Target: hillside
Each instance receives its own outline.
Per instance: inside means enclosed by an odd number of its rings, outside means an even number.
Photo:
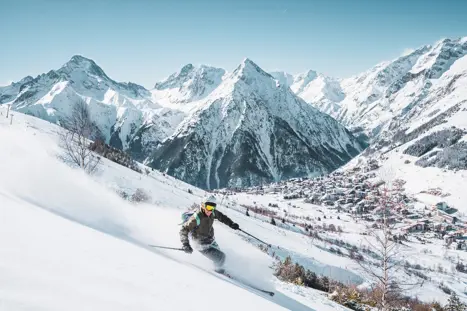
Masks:
[[[104,159],[99,171],[91,177],[68,167],[58,160],[57,156],[61,151],[56,142],[57,127],[47,122],[15,112],[12,126],[4,117],[0,119],[0,142],[2,149],[0,156],[0,212],[3,216],[0,220],[0,264],[2,276],[0,284],[1,306],[9,310],[39,309],[50,310],[79,310],[88,309],[111,310],[152,310],[156,307],[169,310],[218,310],[220,305],[224,310],[251,310],[259,308],[270,310],[348,310],[326,299],[324,293],[282,283],[273,277],[270,267],[271,259],[250,243],[248,237],[216,224],[217,241],[228,255],[227,267],[236,277],[276,291],[276,296],[270,297],[258,292],[239,282],[227,279],[212,272],[209,263],[199,254],[189,255],[147,247],[148,243],[172,246],[179,246],[178,233],[181,212],[204,195],[203,191],[155,171],[146,176]],[[238,213],[221,205],[222,210],[239,223],[245,230],[254,232],[263,238],[274,242],[281,232],[254,219],[245,219]],[[134,204],[121,198],[123,192],[130,196],[142,188],[150,198],[147,203]],[[199,288],[209,289],[211,304],[191,304],[199,299]],[[0,107],[3,117],[6,109]]]

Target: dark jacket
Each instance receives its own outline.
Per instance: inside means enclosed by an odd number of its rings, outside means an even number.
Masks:
[[[202,211],[198,209],[182,226],[180,233],[180,239],[183,244],[189,244],[189,240],[188,236],[191,231],[192,237],[197,243],[202,244],[211,244],[214,240],[214,232],[213,223],[215,219],[229,226],[232,226],[234,222],[228,217],[219,211],[214,211],[209,217]]]

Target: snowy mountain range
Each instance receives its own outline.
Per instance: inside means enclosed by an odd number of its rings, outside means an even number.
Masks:
[[[289,85],[294,92],[308,102],[324,112],[329,114],[349,128],[361,128],[372,138],[377,137],[385,126],[389,124],[394,117],[400,117],[409,112],[412,108],[417,107],[436,91],[434,87],[439,80],[445,78],[447,71],[467,54],[467,37],[457,39],[443,39],[432,45],[423,46],[394,60],[380,63],[369,70],[355,76],[345,79],[337,79],[325,76],[312,71],[295,76],[285,73],[272,73],[278,80]],[[449,74],[454,78],[457,73],[451,70]]]
[[[209,188],[230,185],[240,186],[274,181],[289,177],[318,175],[329,172],[346,163],[364,148],[346,129],[333,119],[307,104],[287,87],[279,85],[275,79],[247,58],[233,73],[227,73],[222,69],[205,66],[196,67],[190,64],[155,85],[152,91],[133,83],[120,83],[110,79],[95,62],[81,56],[75,56],[61,68],[33,78],[28,77],[19,82],[0,89],[1,102],[11,104],[13,109],[59,124],[63,118],[69,114],[72,103],[82,97],[88,104],[94,119],[107,141],[113,146],[130,152],[134,157],[183,180],[204,188]]]
[[[174,134],[162,143],[152,156],[151,165],[159,169],[166,170],[171,175],[200,187],[209,189],[230,186],[247,186],[276,181],[291,177],[320,175],[331,171],[347,162],[364,148],[345,128],[332,118],[320,112],[300,99],[286,86],[279,85],[275,79],[250,60],[246,58],[206,99],[199,109],[181,123]]]
[[[135,83],[120,83],[110,79],[95,62],[81,56],[75,56],[58,70],[52,70],[35,78],[29,76],[6,87],[0,87],[0,104],[11,104],[13,109],[59,124],[62,118],[70,112],[70,104],[81,97],[88,103],[94,118],[109,143],[132,154],[137,159],[201,187],[213,187],[256,184],[296,176],[312,176],[328,172],[344,164],[364,148],[352,135],[360,135],[372,142],[367,154],[377,150],[389,150],[399,145],[412,143],[437,129],[423,124],[452,125],[461,130],[465,128],[462,122],[467,96],[465,89],[467,38],[447,39],[419,48],[394,60],[381,63],[363,73],[347,79],[332,78],[312,70],[296,75],[280,72],[267,73],[247,58],[232,73],[220,68],[188,64],[149,90]],[[331,116],[349,129],[351,133],[334,120],[324,115],[320,111]],[[410,135],[405,132],[422,127]]]
[[[307,102],[335,118],[350,129],[353,133],[369,137],[371,144],[362,156],[381,156],[386,159],[392,157],[392,153],[400,152],[411,157],[407,162],[413,162],[420,167],[437,167],[450,170],[467,169],[467,37],[457,39],[443,39],[432,45],[423,46],[392,61],[380,63],[366,72],[347,79],[333,79],[312,71],[296,76],[285,73],[272,73],[279,82],[290,86],[293,91]]]
[[[109,78],[95,62],[81,56],[73,56],[70,61],[57,70],[52,70],[35,78],[27,77],[16,83],[0,88],[0,103],[8,103],[12,105],[12,109],[38,117],[58,124],[70,113],[72,103],[79,99],[83,99],[88,103],[94,120],[102,132],[107,141],[116,147],[123,149],[132,149],[135,156],[140,160],[160,141],[170,135],[175,129],[176,124],[183,119],[183,113],[159,105],[151,100],[151,92],[139,85],[132,83],[119,83]]]

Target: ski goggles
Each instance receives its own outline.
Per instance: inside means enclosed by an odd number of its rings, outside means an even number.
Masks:
[[[216,204],[214,203],[205,203],[204,206],[205,209],[209,211],[211,211],[215,210],[216,206]]]

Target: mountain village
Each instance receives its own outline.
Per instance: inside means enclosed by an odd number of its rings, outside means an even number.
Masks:
[[[395,179],[390,186],[376,176],[375,170],[380,167],[377,159],[369,159],[368,161],[349,170],[337,171],[323,177],[309,178],[294,178],[289,180],[256,187],[224,189],[215,192],[220,194],[235,195],[235,193],[245,193],[257,195],[274,194],[279,194],[284,201],[294,202],[299,201],[315,206],[319,206],[326,216],[326,210],[332,210],[338,213],[345,213],[351,216],[356,222],[364,221],[370,226],[377,228],[384,220],[384,215],[392,226],[395,240],[407,240],[409,235],[423,241],[434,239],[442,239],[445,247],[457,250],[467,251],[467,217],[456,209],[449,206],[442,198],[448,196],[439,189],[427,189],[426,192],[438,196],[440,201],[431,205],[420,202],[413,196],[407,195],[404,190],[405,180]],[[271,202],[267,206],[257,205],[249,208],[258,211],[263,210],[263,214],[269,215],[268,210],[276,211],[279,207],[277,202]],[[290,222],[305,228],[312,224],[302,220],[296,221],[292,219]],[[292,203],[286,203],[294,208],[298,207]],[[385,216],[383,205],[388,209]]]

